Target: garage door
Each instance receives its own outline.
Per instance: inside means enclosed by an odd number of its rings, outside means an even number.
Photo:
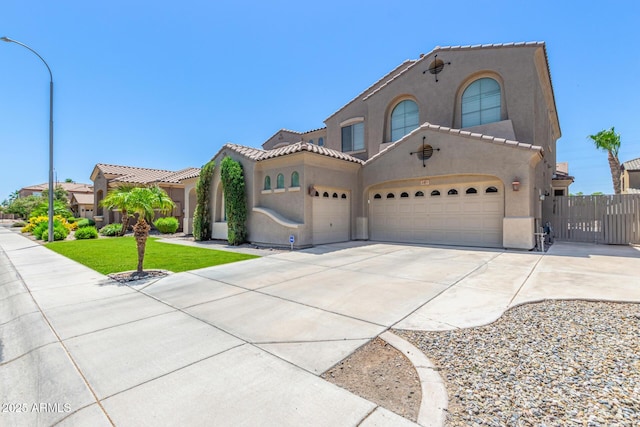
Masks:
[[[328,243],[341,242],[350,240],[350,198],[348,193],[344,191],[330,190],[325,190],[319,189],[313,199],[312,205],[313,223],[313,244],[323,244]]]
[[[395,189],[375,190],[370,193],[370,235],[372,240],[398,242],[461,245],[491,247],[502,247],[502,225],[504,213],[504,197],[502,187],[498,181],[494,183],[474,183],[443,186],[418,187]]]

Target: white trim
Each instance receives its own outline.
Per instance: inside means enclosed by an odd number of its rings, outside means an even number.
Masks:
[[[261,192],[261,194],[270,194],[274,191],[271,189],[263,189]]]
[[[286,191],[286,188],[277,188],[272,190],[274,191],[272,192],[277,193],[282,193]]]
[[[292,192],[299,192],[301,189],[301,187],[297,186],[299,187],[289,187],[287,190],[287,191]]]

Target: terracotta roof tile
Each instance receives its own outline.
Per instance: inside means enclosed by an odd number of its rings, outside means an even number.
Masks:
[[[270,150],[262,150],[230,143],[226,144],[223,148],[228,148],[254,161],[260,161],[306,151],[342,160],[363,164],[365,161],[339,151],[304,142],[300,142],[282,147]]]
[[[95,165],[105,174],[110,175],[120,175],[110,180],[113,182],[122,182],[136,184],[148,184],[157,182],[178,183],[183,179],[193,177],[195,173],[199,174],[199,168],[187,168],[177,172],[173,171],[117,165],[99,164]]]
[[[640,158],[636,158],[623,163],[623,168],[626,170],[640,170]]]

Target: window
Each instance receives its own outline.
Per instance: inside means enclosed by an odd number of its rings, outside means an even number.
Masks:
[[[498,191],[496,187],[492,186],[491,186],[486,189],[485,193],[498,193]]]
[[[419,121],[417,104],[411,100],[405,100],[396,105],[396,106],[393,110],[391,116],[391,141],[397,141],[418,127]]]
[[[280,174],[277,175],[277,188],[279,189],[284,188],[284,175],[280,173]]]
[[[462,96],[462,128],[463,128],[501,121],[501,91],[500,86],[497,81],[491,78],[481,78],[470,84],[465,90]]]
[[[298,187],[300,186],[299,181],[299,173],[296,171],[294,171],[291,176],[291,187]]]
[[[270,190],[271,188],[271,183],[270,176],[266,176],[264,182],[264,190]]]
[[[422,191],[418,191],[415,193],[415,197],[424,197],[424,193]]]
[[[395,198],[395,195],[392,193],[388,193],[386,197],[387,197],[387,199]]]
[[[450,195],[457,195],[458,193],[459,192],[455,189],[450,189],[447,194]]]
[[[380,199],[383,197],[378,193],[374,195],[374,199]]]
[[[342,130],[342,151],[345,152],[364,150],[364,123],[360,122],[352,125],[343,127]]]
[[[400,196],[402,198],[408,198],[409,196],[410,195],[406,192],[402,192]]]
[[[347,196],[344,192],[341,196],[342,199],[347,199]]]
[[[329,193],[328,192],[324,192],[323,195],[324,198],[328,198],[329,197]]]
[[[314,140],[312,139],[310,139],[309,142],[309,144],[314,144]]]
[[[320,137],[318,140],[318,146],[324,146],[324,141],[323,137]]]
[[[334,192],[332,195],[332,198],[338,198],[339,197],[337,193]]]
[[[440,196],[441,194],[439,190],[433,190],[430,195],[433,196]]]
[[[564,189],[555,189],[554,192],[554,196],[562,196],[566,195],[564,193]]]
[[[466,190],[466,194],[477,194],[477,190],[475,188],[471,187]]]

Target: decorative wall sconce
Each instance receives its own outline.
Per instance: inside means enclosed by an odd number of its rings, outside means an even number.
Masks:
[[[513,191],[519,191],[520,185],[520,179],[517,177],[515,177],[512,182],[512,187]]]

